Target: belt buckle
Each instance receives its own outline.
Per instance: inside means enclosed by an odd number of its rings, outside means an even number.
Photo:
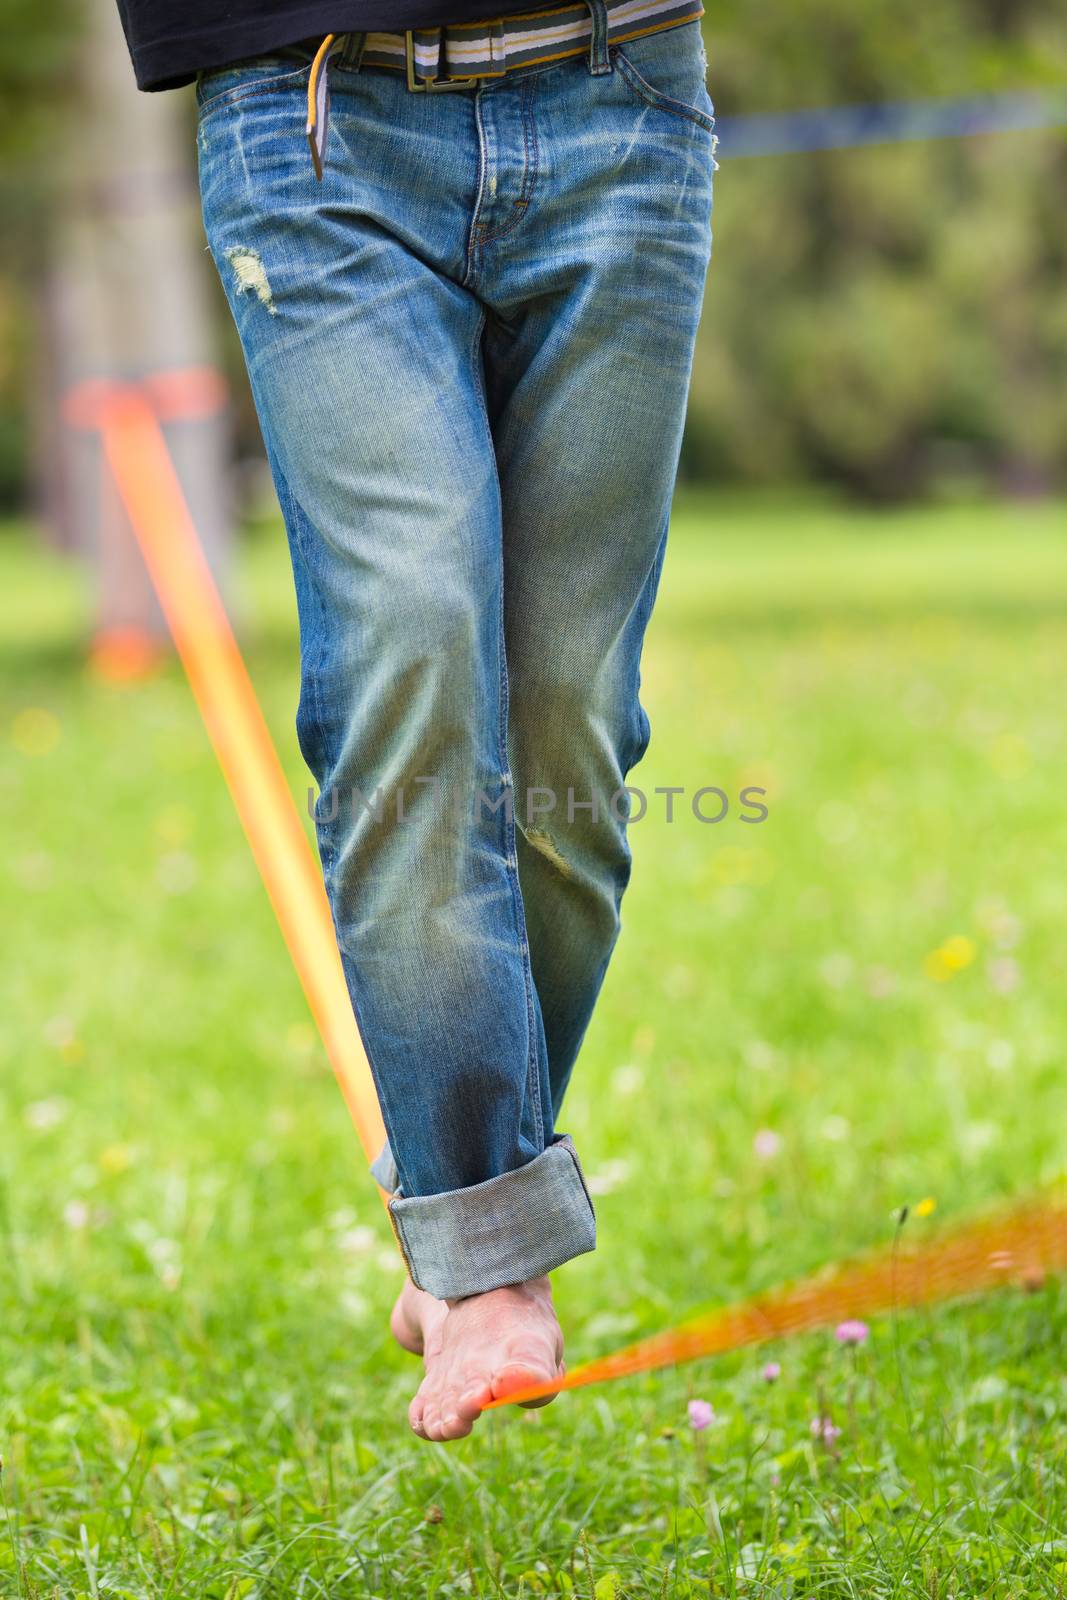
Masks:
[[[414,45],[414,30],[404,30],[405,55],[408,89],[413,92],[445,92],[452,90],[464,89],[481,80],[479,75],[471,75],[465,78],[452,78],[417,81],[415,74]]]

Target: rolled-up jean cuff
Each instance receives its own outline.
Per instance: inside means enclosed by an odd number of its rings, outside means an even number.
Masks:
[[[425,1196],[393,1195],[387,1206],[413,1284],[440,1299],[458,1299],[535,1278],[596,1247],[595,1214],[571,1138],[562,1136],[526,1165],[464,1189]],[[371,1169],[384,1169],[384,1150]]]

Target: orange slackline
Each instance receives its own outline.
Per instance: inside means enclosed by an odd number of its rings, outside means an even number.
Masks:
[[[80,385],[67,407],[70,420],[100,428],[103,448],[328,1054],[368,1160],[375,1158],[385,1138],[377,1097],[351,1006],[322,880],[199,540],[160,426],[159,415],[188,415],[214,405],[218,394],[199,369],[141,386],[108,383]],[[1009,1284],[1035,1288],[1052,1272],[1067,1269],[1067,1206],[1035,1206],[979,1222],[914,1248],[900,1246],[861,1261],[827,1269],[806,1280],[709,1314],[571,1370],[560,1382],[520,1389],[492,1403],[493,1408],[725,1352],[863,1315],[932,1303]]]
[[[492,1403],[492,1407],[535,1399],[566,1390],[726,1352],[865,1315],[922,1305],[1011,1284],[1034,1290],[1042,1284],[1046,1274],[1067,1269],[1067,1206],[1036,1205],[975,1223],[914,1248],[896,1246],[870,1258],[827,1269],[797,1283],[704,1316],[569,1371],[562,1381],[517,1390]]]
[[[81,402],[101,432],[105,456],[128,515],[302,985],[368,1160],[380,1152],[385,1135],[375,1090],[349,998],[321,876],[200,543],[157,416],[182,409],[195,385],[171,374],[152,388],[111,384],[82,387]],[[77,398],[68,414],[77,415]]]

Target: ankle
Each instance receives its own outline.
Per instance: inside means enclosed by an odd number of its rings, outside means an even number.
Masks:
[[[522,1282],[503,1286],[474,1295],[444,1300],[449,1310],[494,1298],[501,1302],[512,1301],[517,1305],[526,1304],[533,1300],[540,1304],[547,1303],[551,1304],[551,1284],[548,1276],[541,1276]]]

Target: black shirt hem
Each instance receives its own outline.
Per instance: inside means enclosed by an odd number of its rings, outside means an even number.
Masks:
[[[355,0],[349,8],[335,0],[320,0],[317,4],[297,6],[253,20],[247,16],[223,26],[204,28],[131,44],[131,56],[138,89],[150,92],[179,88],[193,82],[198,71],[221,68],[236,60],[262,55],[312,36],[362,29],[396,31],[396,5],[386,0],[373,4]],[[458,19],[467,22],[547,8],[545,0],[527,0],[526,4],[509,6],[498,0],[467,0]],[[408,27],[440,24],[454,19],[447,14],[442,17],[440,1],[425,3],[426,18],[418,19],[419,2],[404,7]]]

